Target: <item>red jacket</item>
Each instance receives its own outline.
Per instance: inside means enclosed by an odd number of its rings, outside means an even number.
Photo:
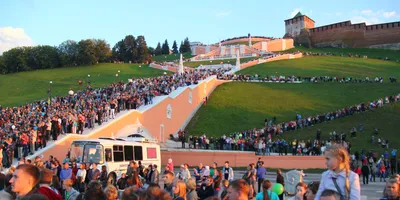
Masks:
[[[38,193],[39,193],[45,196],[50,200],[62,200],[62,196],[61,195],[56,189],[44,186],[43,186],[38,189]]]

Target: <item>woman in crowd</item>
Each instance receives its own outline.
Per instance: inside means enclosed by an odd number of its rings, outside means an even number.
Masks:
[[[108,175],[107,170],[107,168],[104,164],[102,167],[102,170],[100,174],[100,182],[103,188],[105,188],[107,185],[107,179],[108,181],[107,173]]]
[[[384,189],[384,198],[381,199],[384,200],[399,200],[400,198],[400,181],[398,174],[397,177],[395,176],[392,177],[388,180]]]
[[[85,187],[85,180],[87,172],[86,171],[86,165],[87,164],[83,163],[80,165],[80,169],[78,170],[76,175],[77,179],[76,184],[76,188],[79,192],[83,192]]]
[[[186,184],[187,188],[187,192],[186,199],[189,200],[198,200],[198,198],[196,190],[196,180],[194,178],[190,178],[190,180],[189,178]]]
[[[307,190],[307,185],[305,183],[301,182],[299,182],[296,186],[296,195],[288,199],[291,200],[304,200],[305,198],[305,194]]]
[[[186,194],[187,196],[186,189],[186,184],[182,181],[178,181],[173,187],[173,191],[175,196],[174,200],[186,200]]]
[[[279,200],[279,198],[277,194],[269,190],[271,189],[272,183],[268,180],[264,180],[262,184],[263,192],[259,192],[256,196],[256,200]]]
[[[277,169],[277,176],[276,183],[282,184],[283,188],[285,186],[284,177],[282,175],[282,171],[279,169]],[[283,200],[284,193],[283,193],[279,195],[278,195],[280,200]]]
[[[343,146],[334,144],[326,149],[325,154],[326,163],[328,170],[322,174],[320,185],[317,193],[315,198],[318,199],[320,198],[321,194],[324,190],[329,189],[338,192],[343,198],[353,200],[360,200],[360,187],[359,176],[355,173],[350,170],[350,160],[348,152]]]

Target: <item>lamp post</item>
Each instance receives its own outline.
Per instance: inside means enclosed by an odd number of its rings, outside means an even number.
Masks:
[[[116,77],[118,78],[118,82],[120,82],[119,73],[120,75],[120,70],[118,70],[118,74],[117,72]]]
[[[49,104],[51,107],[51,102],[52,94],[51,96],[52,90],[52,83],[54,82],[50,81],[49,82],[49,91],[50,99]]]
[[[88,74],[88,79],[87,84],[88,82],[88,86],[89,88],[91,83],[90,79],[91,75],[89,74]]]

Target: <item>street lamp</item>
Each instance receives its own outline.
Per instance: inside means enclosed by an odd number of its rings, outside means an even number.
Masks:
[[[89,73],[88,75],[88,79],[87,83],[88,81],[88,85],[89,87],[91,83],[90,79],[91,75]]]
[[[54,82],[50,81],[49,82],[49,88],[50,86],[49,91],[50,99],[49,103],[51,106],[51,102],[52,94],[51,96],[52,88],[52,83]]]

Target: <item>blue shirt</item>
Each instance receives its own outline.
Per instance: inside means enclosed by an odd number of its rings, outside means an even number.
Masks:
[[[279,198],[277,194],[273,192],[269,191],[268,190],[268,194],[270,198],[270,200],[279,200]],[[258,193],[256,196],[256,200],[264,200],[264,193],[262,192]]]
[[[62,169],[60,175],[60,180],[62,180],[71,179],[72,175],[72,169],[68,168],[70,169]]]
[[[330,170],[323,172],[321,179],[320,185],[317,193],[315,197],[315,200],[320,200],[321,193],[325,190],[327,189],[339,192],[336,188],[334,183],[332,178],[336,178],[336,181],[341,191],[341,195],[346,196],[346,188],[345,184],[346,180],[346,174],[344,170],[337,174],[334,172]],[[350,171],[348,176],[350,184],[350,200],[358,200],[361,198],[360,195],[360,185],[359,176],[355,173],[352,171]]]
[[[260,166],[257,170],[257,173],[256,174],[258,179],[265,179],[266,172],[267,172],[265,168]]]

